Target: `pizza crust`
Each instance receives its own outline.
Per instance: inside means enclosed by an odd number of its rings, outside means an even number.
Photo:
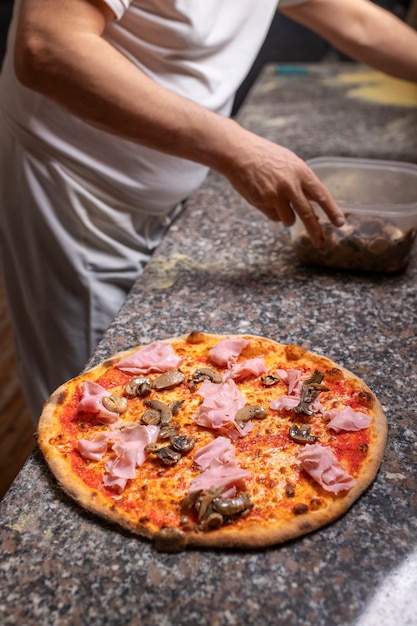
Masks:
[[[247,517],[223,526],[216,530],[204,531],[173,529],[152,530],[145,524],[133,519],[118,508],[117,499],[112,499],[102,489],[88,486],[71,466],[71,449],[67,450],[68,442],[60,446],[61,430],[60,417],[74,390],[86,380],[96,380],[124,357],[136,351],[139,346],[119,353],[85,373],[60,386],[45,404],[38,426],[38,443],[48,465],[63,490],[84,509],[143,537],[154,540],[157,548],[166,551],[177,551],[189,547],[255,549],[278,544],[302,536],[328,524],[343,515],[369,486],[375,478],[383,457],[387,436],[387,420],[381,405],[362,380],[350,371],[327,358],[310,352],[299,346],[286,346],[267,339],[286,354],[289,365],[294,367],[302,362],[315,366],[320,365],[338,369],[352,385],[371,394],[373,415],[372,438],[367,457],[360,470],[353,488],[336,496],[315,483],[316,495],[326,503],[326,507],[296,515],[284,523],[278,519],[270,521]],[[227,336],[200,332],[164,339],[170,343],[187,341],[190,346],[216,344]],[[245,334],[244,338],[265,341],[265,338]],[[230,337],[242,337],[239,335],[226,335]],[[249,467],[252,472],[257,469]]]

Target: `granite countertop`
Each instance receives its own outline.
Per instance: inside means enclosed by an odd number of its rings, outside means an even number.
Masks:
[[[324,353],[362,377],[380,399],[389,419],[389,437],[381,469],[370,488],[341,519],[314,533],[281,546],[256,551],[192,550],[178,554],[160,554],[146,541],[118,529],[84,512],[58,489],[38,450],[33,453],[0,505],[0,622],[4,625],[174,625],[227,626],[249,624],[393,626],[417,624],[417,442],[415,396],[417,385],[417,261],[416,246],[405,272],[389,276],[359,274],[303,267],[295,260],[285,230],[272,224],[251,208],[217,174],[211,174],[205,184],[189,201],[186,210],[173,226],[89,362],[88,367],[118,351],[145,342],[197,329],[221,333],[249,333],[266,335],[285,343],[298,343],[314,351]],[[291,72],[267,66],[238,117],[244,126],[294,149],[304,158],[323,155],[346,155],[417,161],[416,102],[382,103],[384,87],[358,96],[350,92],[379,81],[379,76],[363,78],[362,68],[345,64],[312,66]]]

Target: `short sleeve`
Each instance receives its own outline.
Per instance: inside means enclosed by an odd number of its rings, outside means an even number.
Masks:
[[[120,20],[131,3],[131,0],[104,0],[105,3],[111,8],[115,15],[117,20]]]

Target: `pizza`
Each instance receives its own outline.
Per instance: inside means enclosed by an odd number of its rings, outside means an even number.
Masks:
[[[177,552],[189,547],[228,548],[258,548],[278,544],[313,531],[340,517],[373,481],[381,462],[387,438],[387,420],[379,401],[361,379],[332,360],[295,345],[284,345],[265,337],[250,335],[216,335],[193,330],[187,335],[157,341],[119,353],[59,387],[44,405],[38,428],[38,442],[47,463],[63,490],[85,509],[152,541],[158,551]]]

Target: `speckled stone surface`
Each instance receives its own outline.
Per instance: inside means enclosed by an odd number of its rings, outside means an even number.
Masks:
[[[382,466],[374,483],[342,518],[323,529],[285,545],[253,552],[193,551],[172,555],[156,553],[149,542],[133,537],[84,512],[59,490],[38,451],[32,455],[0,506],[0,621],[1,625],[139,625],[230,626],[246,624],[400,626],[417,624],[417,439],[415,397],[417,385],[417,261],[416,246],[405,272],[392,276],[356,274],[303,267],[295,260],[286,232],[249,208],[219,176],[213,174],[195,195],[162,244],[88,364],[92,365],[116,352],[143,342],[197,329],[221,333],[247,332],[269,336],[283,342],[293,342],[327,355],[361,376],[381,400],[389,420],[389,438]],[[292,147],[304,158],[326,154],[350,154],[417,161],[417,109],[381,105],[345,99],[343,86],[324,84],[313,75],[279,78],[269,66],[242,111],[239,120],[253,130]],[[407,133],[384,141],[384,128],[406,118]],[[335,72],[336,68],[321,67],[320,71]]]

